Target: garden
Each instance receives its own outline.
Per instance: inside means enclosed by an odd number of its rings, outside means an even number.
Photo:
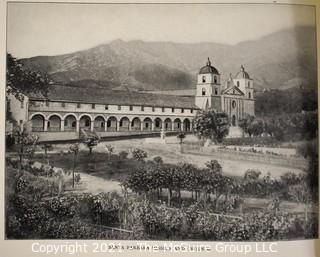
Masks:
[[[106,152],[102,153],[88,150],[79,150],[79,145],[71,145],[68,153],[51,153],[43,150],[42,154],[27,154],[20,164],[19,158],[7,158],[6,193],[7,216],[6,233],[8,238],[71,239],[139,239],[170,240],[240,240],[272,240],[313,238],[317,236],[317,211],[315,207],[317,200],[312,183],[312,172],[297,174],[288,172],[276,180],[269,175],[262,176],[259,170],[248,170],[243,177],[225,175],[219,162],[215,160],[205,163],[205,168],[201,168],[189,163],[168,164],[159,156],[150,159],[144,150],[135,147],[131,152],[117,151],[109,144],[105,145]],[[108,179],[119,181],[123,190],[121,194],[110,192],[95,194],[79,192],[75,189],[81,181],[81,176],[84,172]],[[297,203],[304,208],[297,210],[284,208],[282,203]],[[259,206],[251,206],[247,203],[253,198],[263,200]],[[46,169],[47,165],[37,166],[36,163],[50,163],[51,169]],[[61,176],[57,167],[63,170],[63,180]],[[75,174],[74,186],[72,179],[72,170]]]

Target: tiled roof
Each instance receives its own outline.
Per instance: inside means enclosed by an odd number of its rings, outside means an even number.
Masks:
[[[101,89],[83,88],[59,85],[51,85],[47,94],[47,98],[40,94],[29,94],[30,99],[34,100],[38,100],[63,101],[78,102],[87,103],[106,104],[117,105],[140,105],[149,106],[164,107],[187,108],[192,108],[197,109],[194,96],[193,97],[183,96],[164,95],[158,94],[142,93],[126,91],[121,91]]]
[[[219,75],[219,74],[218,70],[214,67],[210,65],[205,65],[207,66],[202,67],[199,72],[199,74],[206,74],[210,73],[214,74]]]

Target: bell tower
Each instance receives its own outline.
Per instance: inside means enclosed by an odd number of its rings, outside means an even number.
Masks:
[[[195,99],[195,103],[199,108],[203,109],[207,109],[211,108],[221,112],[221,92],[222,90],[220,80],[220,74],[216,68],[212,66],[209,57],[208,59],[206,65],[201,68],[197,77],[196,95]]]

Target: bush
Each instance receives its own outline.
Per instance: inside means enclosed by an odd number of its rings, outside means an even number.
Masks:
[[[127,159],[129,154],[127,154],[129,153],[125,151],[121,151],[120,153],[119,151],[119,155],[120,159],[125,160],[123,159]]]
[[[139,161],[144,161],[145,159],[146,157],[147,159],[147,154],[144,150],[137,148],[133,150],[132,153],[133,158]]]
[[[163,163],[163,159],[161,158],[163,157],[157,156],[153,158],[153,161],[158,165],[162,165]]]

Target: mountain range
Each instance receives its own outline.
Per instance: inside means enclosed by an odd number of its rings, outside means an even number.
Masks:
[[[106,44],[102,44],[92,48],[68,54],[53,56],[38,56],[19,60],[28,68],[48,73],[54,81],[76,87],[85,87],[89,88],[100,87],[118,90],[154,90],[187,89],[195,87],[197,73],[202,66],[206,65],[207,58],[210,57],[212,65],[216,67],[222,76],[222,80],[228,79],[230,72],[234,75],[239,71],[242,64],[253,79],[257,90],[266,89],[286,89],[294,87],[316,88],[317,80],[316,36],[314,27],[302,26],[287,29],[270,34],[255,40],[243,42],[233,45],[213,43],[209,42],[197,43],[147,42],[137,40],[131,41],[116,40]]]

